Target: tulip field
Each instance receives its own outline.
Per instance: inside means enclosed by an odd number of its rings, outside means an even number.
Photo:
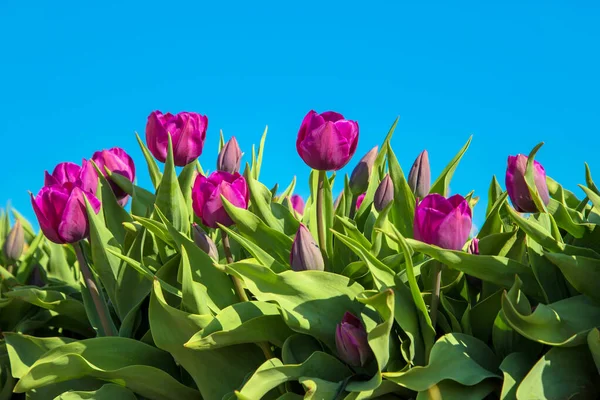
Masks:
[[[395,122],[378,146],[363,155],[355,154],[360,137],[359,123],[334,112],[309,112],[298,125],[297,154],[311,171],[309,182],[297,182],[293,176],[271,189],[260,182],[265,135],[257,147],[241,150],[235,138],[221,138],[216,168],[202,163],[209,118],[191,111],[174,114],[153,111],[147,119],[145,140],[137,136],[146,162],[138,166],[123,148],[100,150],[78,164],[66,162],[45,173],[44,186],[30,196],[37,223],[31,224],[15,209],[0,210],[0,399],[82,399],[329,400],[600,399],[600,192],[586,163],[579,187],[564,188],[538,160],[543,160],[542,144],[507,157],[505,176],[491,178],[486,202],[479,200],[482,193],[448,193],[451,179],[470,143],[470,138],[438,176],[432,176],[426,149],[411,166],[401,166],[391,145]],[[485,210],[485,222],[472,237],[473,208]],[[140,188],[136,176],[148,173],[153,185]],[[303,198],[294,192],[297,184],[310,187],[310,196]],[[335,173],[348,164],[354,167],[350,176]]]

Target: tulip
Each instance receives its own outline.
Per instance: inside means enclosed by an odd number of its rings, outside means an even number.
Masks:
[[[506,173],[506,185],[509,196],[514,207],[519,212],[526,212],[533,213],[539,211],[532,198],[525,179],[528,157],[519,153],[517,156],[508,156],[508,165]],[[538,162],[534,160],[534,179],[537,190],[544,204],[547,206],[550,200],[548,188],[546,182],[546,174],[542,165]]]
[[[475,255],[479,255],[479,239],[475,238],[473,238],[467,250],[467,253]],[[466,279],[469,284],[474,287],[481,291],[482,288],[482,280],[478,278],[465,274]]]
[[[175,115],[169,113],[163,114],[159,111],[154,111],[149,115],[146,127],[146,139],[148,148],[155,158],[162,162],[166,161],[168,148],[168,135],[170,135],[173,146],[174,164],[177,166],[185,166],[198,158],[202,152],[207,130],[208,122],[207,117],[197,113],[185,112],[181,112]]]
[[[305,225],[300,224],[293,243],[290,255],[290,265],[294,271],[315,270],[324,271],[324,260],[320,250],[312,235]]]
[[[31,194],[31,201],[41,229],[46,237],[52,242],[60,244],[77,242],[87,237],[89,232],[89,228],[86,209],[85,196],[96,214],[100,211],[100,202],[93,194],[71,184],[58,185],[44,186],[35,197]]]
[[[294,210],[298,213],[298,214],[303,215],[305,207],[305,203],[303,199],[300,195],[295,194],[291,196],[290,201]]]
[[[468,253],[471,254],[475,255],[479,255],[479,239],[477,238],[473,238],[467,250]]]
[[[305,117],[299,130],[296,146],[299,155],[307,165],[314,169],[322,171],[339,170],[347,164],[355,153],[358,141],[359,133],[358,122],[346,120],[341,114],[329,111],[319,114],[311,110]]]
[[[364,200],[366,194],[364,192],[357,197],[356,206],[356,210],[358,210],[359,209],[361,205]]]
[[[356,367],[364,367],[373,355],[372,351],[368,343],[367,333],[362,323],[357,317],[350,313],[346,312],[340,324],[337,325],[335,338],[337,351],[340,358],[350,365]]]
[[[104,150],[96,152],[92,155],[92,160],[98,167],[104,176],[107,176],[106,168],[112,173],[117,173],[123,176],[133,183],[135,176],[135,166],[132,158],[121,148],[116,147],[108,150]],[[112,181],[109,181],[112,190],[120,204],[124,205],[127,201],[128,194]]]
[[[411,189],[417,198],[424,198],[429,192],[431,183],[430,182],[431,179],[429,159],[427,150],[424,150],[416,159],[409,173],[408,184]]]
[[[217,228],[219,223],[224,226],[229,226],[234,223],[224,208],[221,197],[223,196],[236,207],[247,209],[249,200],[249,193],[246,181],[239,173],[230,173],[222,171],[216,171],[207,177],[201,174],[196,177],[192,192],[193,208],[196,215],[201,219],[203,224],[212,228]]]
[[[23,252],[24,244],[24,232],[20,220],[17,219],[14,225],[8,234],[3,245],[3,251],[5,259],[10,263],[14,263],[15,261],[19,259]]]
[[[438,194],[430,194],[417,204],[415,212],[414,225],[414,236],[417,240],[451,250],[461,250],[468,238],[471,230],[472,222],[472,217],[471,210],[467,201],[461,195],[454,195],[448,199]]]
[[[51,175],[46,170],[44,186],[61,185],[72,186],[76,186],[84,191],[89,192],[95,195],[97,190],[98,182],[98,177],[94,167],[91,163],[84,159],[81,166],[71,162],[65,162],[57,164]]]
[[[376,146],[368,152],[359,162],[354,169],[350,178],[349,185],[351,190],[354,195],[358,195],[365,192],[368,187],[369,181],[378,152],[378,146]]]
[[[214,260],[218,262],[219,260],[219,256],[216,244],[214,242],[206,233],[202,228],[195,223],[193,225],[193,236],[195,244],[204,252],[210,256]]]
[[[380,183],[375,193],[374,198],[374,205],[377,211],[380,212],[394,199],[394,185],[388,173]]]
[[[217,170],[232,173],[239,172],[242,153],[240,149],[237,141],[235,137],[232,137],[224,146],[221,150],[218,156],[217,163]]]

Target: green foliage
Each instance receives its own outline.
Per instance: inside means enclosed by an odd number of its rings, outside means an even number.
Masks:
[[[190,224],[200,221],[193,216],[191,190],[197,172],[203,173],[196,161],[176,173],[171,142],[163,173],[138,135],[153,186],[149,191],[110,171],[99,179],[100,214],[88,211],[90,234],[80,245],[105,302],[109,330],[100,323],[101,314],[85,286],[73,246],[51,243],[15,210],[0,210],[0,248],[16,218],[22,222],[26,244],[22,256],[11,265],[0,251],[0,400],[24,393],[28,399],[204,399],[208,400],[303,399],[323,400],[410,399],[591,399],[600,397],[600,194],[587,163],[580,197],[547,177],[551,201],[545,206],[534,183],[533,160],[541,145],[531,151],[525,179],[540,213],[528,215],[515,212],[496,177],[492,179],[485,208],[486,219],[478,233],[479,254],[444,249],[413,239],[413,220],[417,203],[390,143],[397,119],[381,145],[363,202],[354,213],[347,178],[332,174],[323,181],[326,271],[291,271],[290,252],[299,223],[305,223],[318,241],[316,199],[319,171],[313,171],[309,180],[310,193],[303,216],[293,210],[289,200],[296,186],[296,178],[278,195],[260,182],[267,129],[245,170],[250,200],[248,209],[239,209],[223,198],[224,207],[235,225],[205,230],[220,250],[216,261],[195,245]],[[336,329],[346,312],[354,314],[364,327],[372,358],[363,366],[347,365],[336,344]],[[431,192],[448,195],[450,182],[470,144],[471,137],[432,184]],[[394,183],[394,201],[379,213],[372,205],[374,193],[387,172]],[[431,319],[432,271],[442,266],[440,303],[435,327]],[[120,207],[110,188],[111,180],[131,196],[131,213]],[[220,229],[230,241],[233,262],[229,263]],[[239,301],[235,284],[242,286],[250,301]],[[474,208],[478,198],[471,192],[467,197]],[[335,192],[341,192],[340,204],[334,208]]]

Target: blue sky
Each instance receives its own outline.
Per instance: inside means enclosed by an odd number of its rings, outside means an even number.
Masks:
[[[153,110],[199,112],[209,116],[209,130],[202,165],[214,168],[219,131],[236,136],[247,155],[267,124],[269,128],[262,178],[266,185],[286,184],[297,174],[300,194],[306,194],[308,170],[296,153],[295,140],[299,125],[307,110],[335,110],[360,123],[361,135],[355,162],[374,145],[379,144],[396,116],[401,118],[392,144],[406,173],[421,149],[428,149],[435,177],[472,133],[475,139],[455,175],[451,190],[464,194],[473,189],[484,198],[493,173],[503,182],[507,155],[528,152],[540,141],[547,142],[538,155],[548,174],[579,193],[576,183],[584,183],[583,161],[588,161],[600,181],[600,52],[600,3],[591,1],[489,2],[356,2],[352,1],[308,2],[165,2],[145,1],[61,2],[4,0],[0,4],[0,35],[3,39],[2,86],[0,93],[0,134],[2,141],[0,204],[8,200],[29,217],[33,217],[27,191],[37,192],[43,183],[43,171],[64,160],[77,161],[99,149],[120,146],[130,152],[138,164],[139,182],[148,187],[149,179],[133,132],[144,132],[147,115]],[[485,206],[480,204],[477,212],[479,223]]]

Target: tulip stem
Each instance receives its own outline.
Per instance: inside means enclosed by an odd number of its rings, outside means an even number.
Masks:
[[[93,302],[101,325],[104,332],[104,336],[113,336],[111,324],[107,313],[108,307],[104,299],[101,295],[97,286],[94,278],[84,254],[83,251],[82,243],[72,244],[76,254],[80,269],[84,279],[85,286]]]
[[[240,279],[233,275],[231,275],[232,280],[234,284],[234,289],[238,297],[241,302],[250,301],[245,291],[243,284]],[[227,232],[221,229],[221,234],[223,246],[227,262],[230,264],[234,262],[233,257],[231,251],[229,238]]]
[[[349,212],[349,217],[350,219],[354,219],[356,212],[356,207],[358,198],[359,197],[353,194],[352,197],[351,204]]]
[[[430,317],[432,325],[435,331],[436,326],[438,309],[440,295],[441,283],[441,273],[442,265],[438,262],[434,262],[433,271],[433,280],[431,300],[430,309]]]
[[[318,186],[316,204],[317,223],[318,233],[319,246],[326,264],[327,266],[327,259],[326,237],[325,224],[323,212],[324,206],[323,201],[324,203],[324,182],[327,178],[326,171],[319,171],[318,180]]]

